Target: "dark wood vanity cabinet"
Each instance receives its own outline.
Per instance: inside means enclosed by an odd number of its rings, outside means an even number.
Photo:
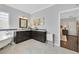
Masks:
[[[33,39],[34,39],[41,42],[45,43],[46,41],[46,32],[36,31],[32,31],[32,36],[31,34],[32,38]]]
[[[14,34],[16,34],[14,38],[14,41],[16,44],[22,42],[26,40],[33,39],[34,39],[41,42],[45,43],[46,41],[46,32],[38,31],[18,31]]]
[[[17,31],[14,38],[14,42],[17,43],[30,39],[30,32],[28,31]]]

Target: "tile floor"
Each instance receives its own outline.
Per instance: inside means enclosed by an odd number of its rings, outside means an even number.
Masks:
[[[42,43],[38,41],[31,39],[26,41],[25,41],[21,43],[17,44],[10,45],[1,50],[0,49],[0,54],[72,54],[73,52],[73,54],[77,52],[75,52],[64,48],[58,47],[54,47],[51,45],[46,43]]]

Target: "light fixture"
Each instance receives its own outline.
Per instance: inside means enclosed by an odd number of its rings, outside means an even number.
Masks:
[[[25,16],[21,16],[18,18],[27,19],[29,18]]]

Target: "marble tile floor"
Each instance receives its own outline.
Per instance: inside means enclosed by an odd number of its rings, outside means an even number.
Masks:
[[[26,41],[25,41],[21,43],[17,44],[10,45],[1,50],[0,49],[0,54],[76,54],[76,52],[63,48],[59,47],[54,47],[51,45],[46,43],[42,43],[38,41],[31,39]]]

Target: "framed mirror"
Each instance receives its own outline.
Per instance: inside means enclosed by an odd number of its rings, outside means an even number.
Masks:
[[[19,18],[19,27],[22,28],[27,28],[28,26],[28,19],[23,17]]]

